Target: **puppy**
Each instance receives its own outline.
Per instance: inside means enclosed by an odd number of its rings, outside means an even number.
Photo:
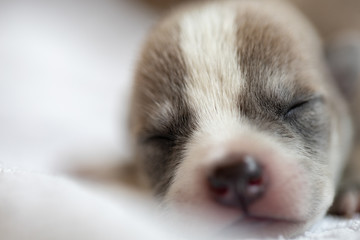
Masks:
[[[187,222],[207,222],[207,231],[215,234],[226,229],[230,232],[246,230],[246,236],[292,236],[302,232],[325,215],[332,204],[348,159],[351,172],[334,205],[333,212],[352,214],[358,210],[358,191],[350,190],[358,180],[356,163],[357,151],[351,110],[351,99],[344,96],[352,87],[343,87],[345,81],[355,84],[359,76],[358,72],[347,79],[338,76],[347,69],[336,61],[342,53],[342,45],[333,44],[328,53],[329,61],[325,61],[324,46],[317,31],[305,17],[286,2],[276,1],[245,0],[195,3],[179,8],[164,18],[152,29],[144,46],[136,69],[130,117],[130,128],[133,144],[134,161],[139,168],[142,179],[160,200],[164,208]]]

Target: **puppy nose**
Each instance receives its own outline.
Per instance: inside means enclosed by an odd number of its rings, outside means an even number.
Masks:
[[[264,193],[266,189],[266,181],[262,167],[255,158],[249,155],[232,155],[227,158],[228,165],[220,166],[214,170],[209,178],[210,191],[217,202],[227,206],[241,208],[247,214],[248,206],[261,197]]]

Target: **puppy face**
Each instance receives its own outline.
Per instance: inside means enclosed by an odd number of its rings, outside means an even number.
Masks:
[[[255,224],[246,225],[250,219],[259,223],[266,222],[267,226],[262,233],[267,234],[272,233],[292,234],[306,227],[326,212],[334,197],[335,187],[350,140],[350,126],[345,106],[324,66],[320,42],[309,24],[292,8],[281,3],[267,3],[259,1],[236,1],[232,2],[208,3],[196,6],[189,6],[173,13],[158,24],[151,33],[145,46],[136,72],[131,117],[131,129],[135,145],[135,157],[143,168],[151,187],[161,199],[168,210],[184,213],[191,217],[212,219],[216,231],[235,224],[237,228],[258,226]]]

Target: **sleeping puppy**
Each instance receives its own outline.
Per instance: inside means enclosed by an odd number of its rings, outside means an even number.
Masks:
[[[344,168],[350,156],[355,159],[352,145],[354,133],[349,104],[337,82],[333,69],[338,73],[347,68],[336,62],[342,50],[334,43],[333,51],[328,53],[330,65],[325,60],[324,47],[316,31],[306,18],[288,3],[276,1],[244,0],[197,3],[181,7],[164,18],[152,29],[145,44],[136,70],[130,118],[130,126],[134,147],[134,159],[140,170],[143,181],[158,197],[166,211],[174,214],[188,225],[200,222],[208,224],[207,233],[217,233],[224,230],[245,232],[246,236],[293,236],[303,231],[325,215],[332,203]],[[344,190],[338,196],[334,212],[353,214],[357,209],[358,199],[357,192]],[[354,172],[350,177],[346,186],[354,186]]]

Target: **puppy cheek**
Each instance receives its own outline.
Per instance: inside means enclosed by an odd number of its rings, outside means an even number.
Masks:
[[[334,179],[332,179],[329,175],[324,173],[320,173],[315,179],[311,180],[312,184],[311,185],[311,204],[312,208],[308,209],[310,210],[309,215],[314,219],[318,219],[324,216],[330,207],[334,199],[335,195],[336,184],[334,183]]]

